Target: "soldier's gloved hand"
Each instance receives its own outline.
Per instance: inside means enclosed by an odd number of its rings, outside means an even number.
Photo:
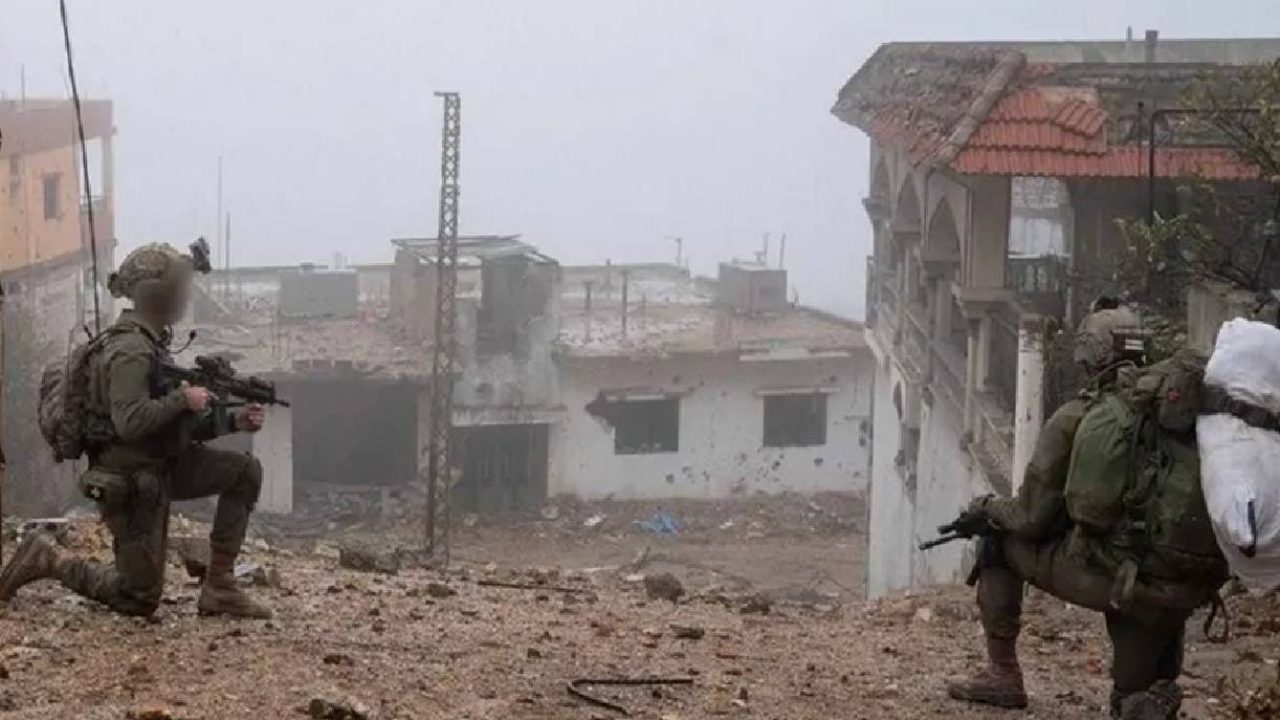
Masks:
[[[954,532],[967,537],[983,536],[991,534],[994,528],[989,518],[988,505],[993,496],[976,497],[952,524],[945,526],[945,531]]]
[[[989,504],[994,499],[994,495],[989,494],[974,498],[969,504],[963,514],[967,516],[971,516],[985,519],[989,517]]]
[[[180,388],[184,396],[187,408],[189,410],[196,413],[202,413],[209,409],[213,395],[205,388],[191,385],[184,381]]]
[[[243,411],[236,415],[236,425],[237,429],[243,432],[253,433],[259,431],[263,426],[265,422],[265,409],[263,405],[255,403],[249,403]]]

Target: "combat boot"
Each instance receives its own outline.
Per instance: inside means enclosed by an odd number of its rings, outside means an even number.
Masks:
[[[1005,708],[1018,709],[1025,708],[1028,703],[1016,650],[1016,639],[1005,640],[987,638],[989,665],[968,680],[949,682],[947,688],[949,696],[957,700]]]
[[[241,587],[234,576],[234,564],[235,556],[214,552],[211,556],[207,573],[203,581],[197,605],[199,615],[225,615],[242,618],[261,619],[268,619],[273,616],[271,609],[265,605],[252,599]]]
[[[1182,703],[1183,695],[1181,688],[1173,681],[1159,681],[1147,691],[1137,692],[1113,699],[1113,716],[1121,720],[1176,720]]]
[[[40,532],[32,532],[21,542],[10,561],[0,573],[0,602],[8,602],[19,588],[31,582],[42,579],[57,578],[66,560],[63,552],[48,534]]]

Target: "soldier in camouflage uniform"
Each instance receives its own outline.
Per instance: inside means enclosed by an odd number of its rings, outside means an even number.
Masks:
[[[67,553],[41,532],[26,538],[0,576],[0,601],[8,601],[22,585],[41,578],[53,578],[74,591],[127,615],[149,616],[159,607],[163,589],[170,501],[219,496],[210,537],[210,561],[197,604],[200,613],[259,618],[270,617],[270,610],[247,596],[235,581],[233,569],[247,530],[250,513],[258,498],[263,475],[260,463],[251,455],[205,447],[203,442],[234,431],[257,432],[263,425],[264,408],[251,404],[235,415],[211,412],[211,394],[203,388],[184,385],[164,394],[154,392],[154,364],[169,361],[170,325],[182,318],[188,305],[193,271],[192,260],[166,244],[152,244],[133,251],[108,281],[113,296],[132,299],[134,308],[122,313],[89,365],[89,424],[107,428],[107,440],[89,448],[89,468],[80,479],[81,490],[98,504],[103,521],[113,535],[114,565],[104,565]]]
[[[1090,390],[1060,407],[1044,425],[1015,498],[978,497],[968,511],[993,523],[1000,535],[980,542],[977,599],[988,650],[988,665],[970,679],[949,683],[948,692],[954,699],[1018,709],[1028,705],[1016,649],[1025,582],[1074,605],[1103,612],[1113,648],[1111,715],[1126,720],[1173,720],[1181,703],[1181,692],[1176,683],[1182,668],[1184,626],[1192,611],[1212,598],[1215,588],[1190,587],[1139,577],[1130,602],[1120,611],[1112,606],[1114,577],[1090,566],[1084,559],[1091,556],[1090,542],[1101,542],[1070,526],[1064,495],[1075,432],[1087,409],[1089,393],[1104,390],[1114,382],[1114,368],[1117,362],[1113,333],[1138,327],[1138,317],[1127,309],[1114,307],[1096,311],[1084,319],[1077,336],[1076,360],[1095,379]]]

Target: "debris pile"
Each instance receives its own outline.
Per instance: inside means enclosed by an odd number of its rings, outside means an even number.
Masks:
[[[1254,689],[1242,689],[1237,682],[1225,682],[1223,691],[1226,696],[1222,716],[1231,720],[1274,720],[1280,717],[1280,668],[1277,668],[1273,678],[1261,687]]]

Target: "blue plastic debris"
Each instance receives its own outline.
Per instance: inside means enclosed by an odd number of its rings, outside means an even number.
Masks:
[[[644,530],[654,534],[665,535],[673,535],[679,533],[679,527],[677,522],[673,516],[664,511],[658,511],[651,519],[635,522],[636,526]]]

